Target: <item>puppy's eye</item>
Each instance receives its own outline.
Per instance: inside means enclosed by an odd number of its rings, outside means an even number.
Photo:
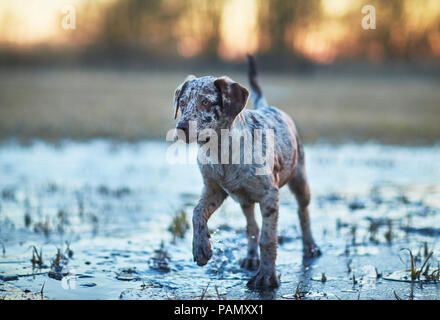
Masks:
[[[207,99],[203,99],[202,102],[203,105],[206,106],[210,103],[209,102]]]

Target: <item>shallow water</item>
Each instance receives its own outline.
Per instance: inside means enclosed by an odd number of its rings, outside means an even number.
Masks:
[[[0,297],[7,299],[45,298],[58,299],[201,299],[259,299],[439,299],[440,286],[433,282],[406,281],[410,264],[408,249],[415,255],[417,268],[423,264],[427,252],[434,252],[429,261],[431,271],[438,267],[440,224],[440,147],[411,147],[385,146],[372,143],[335,145],[317,144],[306,146],[307,168],[313,197],[310,209],[314,236],[324,256],[311,261],[303,261],[301,239],[294,198],[287,189],[282,189],[280,205],[278,271],[281,275],[281,288],[271,291],[253,291],[246,288],[246,283],[253,273],[240,270],[239,261],[246,253],[245,220],[237,204],[229,198],[208,222],[212,231],[213,259],[204,267],[198,267],[192,260],[191,240],[192,230],[187,230],[183,239],[174,237],[169,230],[173,217],[182,210],[186,212],[188,223],[201,190],[201,177],[195,164],[170,164],[165,161],[167,144],[158,142],[116,143],[104,139],[88,142],[64,142],[57,146],[37,141],[26,147],[12,142],[0,145],[0,251],[0,278]],[[42,254],[44,266],[32,265],[33,246]],[[58,248],[63,255],[58,268],[51,266]],[[162,255],[157,252],[163,242]],[[69,258],[68,247],[73,253]],[[257,221],[261,222],[257,209]]]

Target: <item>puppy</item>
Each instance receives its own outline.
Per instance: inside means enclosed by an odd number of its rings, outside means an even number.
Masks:
[[[294,123],[288,115],[275,107],[269,106],[264,97],[258,82],[255,61],[252,56],[248,56],[250,83],[254,110],[244,109],[250,92],[245,87],[225,76],[219,78],[208,76],[197,78],[191,75],[176,89],[174,101],[174,118],[181,110],[181,115],[175,130],[188,143],[196,141],[201,132],[208,129],[217,134],[215,141],[211,139],[208,143],[219,145],[221,159],[231,160],[231,151],[235,151],[228,142],[238,136],[246,137],[245,131],[250,132],[251,138],[255,138],[255,131],[274,133],[271,142],[268,134],[263,133],[263,149],[273,154],[273,161],[267,164],[265,174],[261,174],[262,165],[253,162],[248,163],[224,161],[203,163],[198,161],[204,185],[201,197],[193,212],[193,257],[199,266],[205,265],[212,256],[212,252],[207,222],[211,216],[229,195],[239,203],[247,220],[247,231],[248,245],[247,256],[240,262],[243,268],[257,271],[248,283],[249,287],[278,287],[280,283],[276,270],[277,240],[277,229],[279,206],[279,189],[287,184],[296,197],[298,204],[298,212],[302,233],[304,257],[314,257],[321,254],[313,239],[310,227],[308,207],[310,200],[310,192],[306,175],[304,150]],[[259,204],[262,216],[261,235],[254,214],[255,203]],[[239,150],[241,160],[246,148],[240,144]],[[222,133],[227,129],[231,132],[226,138]],[[191,132],[191,123],[195,125],[195,132]],[[199,150],[203,145],[199,139]]]

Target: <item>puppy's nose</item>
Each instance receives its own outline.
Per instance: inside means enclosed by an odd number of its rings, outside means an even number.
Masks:
[[[183,130],[186,134],[189,128],[189,126],[188,122],[184,121],[180,121],[177,125],[176,128],[182,130]]]
[[[186,121],[179,121],[176,127],[177,130],[182,130],[184,132],[185,136],[185,141],[188,142],[189,136],[189,123]],[[177,131],[175,134],[175,140],[177,140]]]

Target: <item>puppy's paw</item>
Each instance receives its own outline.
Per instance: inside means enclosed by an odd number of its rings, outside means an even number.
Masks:
[[[245,269],[252,271],[257,270],[259,266],[260,262],[259,258],[256,256],[249,256],[241,260],[240,261],[240,266]]]
[[[210,235],[207,231],[207,235],[203,236],[198,236],[194,238],[193,245],[193,253],[194,261],[196,261],[197,265],[202,266],[206,265],[209,260],[212,256],[212,251],[210,242],[208,237]]]
[[[315,243],[310,243],[312,244],[304,244],[303,251],[304,258],[313,258],[321,256],[322,253],[321,252],[319,248]]]
[[[260,269],[255,276],[248,281],[247,286],[251,288],[252,289],[265,289],[276,288],[280,286],[280,275],[277,274],[276,270],[274,270],[270,272],[264,272]]]

